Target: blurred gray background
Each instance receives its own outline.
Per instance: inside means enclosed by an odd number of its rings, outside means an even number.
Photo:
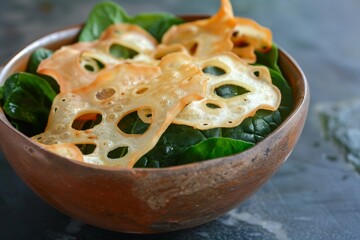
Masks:
[[[311,91],[311,103],[307,123],[298,144],[286,163],[264,187],[246,202],[227,214],[212,222],[196,228],[174,233],[148,236],[116,233],[96,228],[70,218],[50,207],[35,195],[17,176],[0,153],[0,239],[60,239],[64,240],[83,239],[214,239],[219,240],[242,239],[277,239],[281,240],[294,239],[360,239],[360,181],[359,174],[353,166],[360,163],[360,31],[360,0],[338,0],[232,0],[235,15],[252,18],[273,31],[274,41],[293,56],[302,68],[308,79]],[[0,0],[0,65],[2,65],[21,48],[38,38],[50,32],[85,21],[89,12],[97,1],[93,0]],[[189,14],[212,14],[217,11],[219,0],[156,0],[150,1],[140,0],[118,1],[131,14],[143,12],[169,12],[180,15]],[[336,126],[325,131],[320,121],[321,117]]]

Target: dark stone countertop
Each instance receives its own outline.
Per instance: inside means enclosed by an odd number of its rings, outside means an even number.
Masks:
[[[275,42],[292,55],[303,69],[308,79],[311,91],[311,101],[308,119],[299,142],[287,161],[269,182],[262,187],[258,192],[240,206],[214,221],[196,228],[183,231],[158,235],[137,235],[117,233],[96,228],[72,219],[49,206],[33,193],[14,172],[0,153],[0,239],[59,239],[63,240],[86,239],[164,239],[188,240],[273,239],[285,240],[292,239],[337,239],[341,240],[360,239],[360,177],[352,165],[359,163],[360,153],[360,99],[360,31],[358,25],[360,21],[360,2],[356,0],[337,1],[333,0],[295,0],[291,1],[273,0],[232,0],[233,6],[237,15],[251,18],[272,29]],[[44,0],[2,0],[0,4],[0,64],[4,64],[15,52],[37,38],[55,30],[84,21],[88,13],[96,1]],[[152,1],[138,0],[121,0],[121,5],[131,14],[142,12],[167,11],[176,14],[212,14],[217,10],[218,1],[193,0],[188,2],[177,0],[156,0]],[[327,131],[323,130],[322,123],[325,118],[327,125]]]

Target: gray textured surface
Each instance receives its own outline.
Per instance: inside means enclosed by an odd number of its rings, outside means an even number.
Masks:
[[[116,233],[92,227],[67,217],[49,206],[36,196],[17,176],[9,166],[4,158],[0,155],[0,239],[60,239],[64,240],[83,239],[197,239],[201,240],[258,239],[277,239],[281,240],[294,239],[360,239],[360,177],[345,160],[344,152],[331,141],[324,140],[317,109],[319,105],[331,107],[339,102],[359,97],[360,83],[360,32],[358,27],[360,0],[320,0],[316,1],[308,0],[232,0],[236,14],[252,18],[272,29],[275,41],[296,59],[306,74],[310,85],[312,98],[308,120],[298,144],[286,163],[266,185],[245,203],[222,217],[210,223],[190,230],[160,235],[147,236]],[[15,52],[38,37],[55,30],[84,21],[90,9],[96,1],[44,0],[2,0],[0,4],[0,64],[4,63]],[[213,13],[218,8],[218,1],[189,0],[156,0],[152,1],[138,0],[124,1],[119,1],[131,14],[146,11],[167,11],[177,14],[202,13]],[[352,127],[359,128],[360,122],[346,121],[341,124],[346,130],[350,122]],[[354,137],[352,145],[356,146],[358,140]],[[351,111],[347,116],[352,119]],[[342,109],[348,107],[342,104]],[[358,105],[353,108],[360,109]],[[339,113],[335,111],[330,115]]]

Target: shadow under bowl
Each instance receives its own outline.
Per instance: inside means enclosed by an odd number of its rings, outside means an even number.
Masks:
[[[289,82],[293,90],[294,100],[294,107],[291,113],[283,123],[278,128],[262,141],[255,146],[241,153],[213,160],[174,167],[159,169],[113,169],[109,167],[91,165],[64,158],[47,151],[14,128],[6,118],[0,108],[0,146],[8,162],[19,176],[44,200],[55,208],[72,217],[91,225],[115,231],[137,233],[155,233],[171,231],[193,227],[210,221],[234,208],[250,196],[266,182],[285,161],[293,149],[302,131],[307,115],[309,103],[309,88],[305,77],[299,66],[287,53],[280,49],[279,58],[279,63],[284,75]],[[63,45],[72,43],[76,40],[81,26],[76,26],[50,34],[34,42],[15,55],[5,66],[0,75],[0,85],[2,85],[8,76],[15,72],[24,70],[31,53],[39,47],[56,49]]]

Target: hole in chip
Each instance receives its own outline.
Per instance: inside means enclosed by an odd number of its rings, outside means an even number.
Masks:
[[[97,92],[96,91],[95,97],[99,100],[103,100],[107,99],[111,97],[116,93],[115,89],[111,88],[104,88],[106,89],[102,89]]]
[[[114,149],[109,152],[108,151],[107,157],[111,159],[116,159],[124,157],[128,152],[128,147],[126,146],[122,146],[124,147],[118,147]]]
[[[239,33],[238,31],[234,31],[232,34],[232,37],[236,37],[240,34]]]
[[[97,125],[102,121],[102,115],[98,113],[87,113],[78,117],[74,120],[72,124],[72,128],[76,130],[86,130],[94,128]]]
[[[215,76],[220,76],[226,74],[226,71],[223,69],[219,67],[215,66],[208,66],[204,68],[203,67],[202,71],[207,74],[209,74]]]
[[[237,85],[231,84],[228,84],[220,86],[216,88],[215,89],[215,94],[223,98],[230,98],[245,94],[249,92],[251,92],[250,91],[243,87]]]
[[[237,38],[233,39],[233,43],[235,48],[244,48],[249,46],[249,43],[245,41],[242,39],[235,39]]]
[[[80,60],[80,65],[86,70],[90,72],[94,72],[94,73],[98,72],[106,66],[100,61],[94,58],[90,57],[82,56]]]
[[[215,109],[219,109],[222,107],[214,103],[206,103],[206,105],[208,108]]]
[[[133,58],[137,55],[138,55],[138,52],[130,48],[117,44],[112,44],[109,50],[111,55],[116,58],[128,59],[132,59]]]
[[[190,46],[189,48],[189,52],[191,55],[195,55],[196,52],[198,47],[198,43],[197,42],[193,42]]]
[[[151,124],[145,123],[144,123],[138,115],[137,111],[134,111],[130,113],[121,118],[122,119],[118,122],[117,127],[123,132],[127,134],[142,134],[146,132],[150,125]]]
[[[149,88],[145,86],[146,87],[141,87],[135,90],[135,94],[136,94],[140,95],[144,93],[148,90],[149,90]]]
[[[92,153],[94,152],[96,148],[96,144],[76,144],[76,145],[82,153],[83,155],[87,155]]]

